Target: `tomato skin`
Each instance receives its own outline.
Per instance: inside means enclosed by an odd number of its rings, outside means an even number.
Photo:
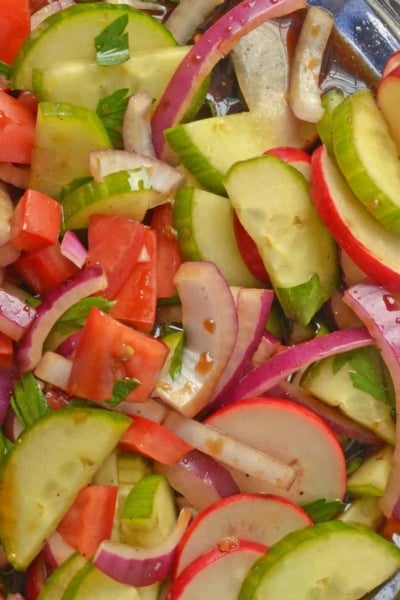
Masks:
[[[45,194],[35,190],[27,189],[21,197],[18,202],[13,213],[10,224],[10,236],[12,244],[18,249],[28,251],[32,251],[52,245],[56,244],[59,236],[62,216],[62,209],[60,203]]]
[[[92,308],[80,335],[73,360],[67,391],[72,395],[76,395],[94,401],[98,400],[104,401],[111,400],[114,385],[116,381],[126,379],[138,379],[140,383],[134,390],[130,392],[126,399],[130,401],[141,402],[148,399],[155,385],[160,372],[168,354],[168,347],[161,341],[121,323],[109,315],[96,308]]]
[[[112,299],[116,302],[110,313],[113,317],[149,333],[153,329],[156,315],[157,293],[156,267],[157,243],[155,231],[148,229],[145,232],[143,249],[144,248],[149,260],[137,261],[133,267],[126,282],[118,292]]]
[[[8,162],[24,164],[30,164],[31,160],[35,133],[35,124],[36,120],[31,110],[24,103],[13,97],[4,91],[0,91],[0,162]]]
[[[44,295],[77,273],[80,269],[61,254],[59,243],[28,253],[24,254],[14,263],[13,267],[20,276],[33,292],[40,295]]]
[[[93,484],[81,489],[72,505],[60,523],[57,529],[65,541],[87,558],[93,556],[100,542],[111,537],[112,530],[117,497],[118,487],[111,485],[95,485]]]
[[[0,331],[0,368],[7,368],[11,367],[13,363],[14,351],[13,342],[11,338],[6,334]]]
[[[241,255],[247,267],[254,276],[262,282],[266,284],[270,284],[270,280],[256,246],[254,242],[242,225],[235,213],[234,215],[233,224],[236,241]]]
[[[132,423],[124,433],[119,443],[119,448],[126,452],[138,452],[162,464],[172,466],[176,464],[182,457],[193,449],[188,443],[162,425],[140,416],[133,416]]]
[[[11,64],[21,46],[23,41],[30,31],[30,8],[28,0],[1,0],[0,5],[0,59],[6,63]]]
[[[169,298],[175,295],[176,289],[173,279],[176,272],[179,266],[182,262],[182,258],[179,246],[177,234],[173,224],[173,212],[171,203],[165,203],[154,208],[152,214],[150,222],[150,227],[155,230],[157,238],[157,298]]]

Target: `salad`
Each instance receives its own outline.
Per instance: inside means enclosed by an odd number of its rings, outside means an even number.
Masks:
[[[143,1],[3,0],[0,15],[0,121],[0,596],[6,600],[196,600],[205,596],[227,600],[394,599],[400,567],[400,440],[396,416],[400,400],[400,131],[397,114],[400,91],[400,50],[389,26],[376,61],[355,62],[352,49],[339,40],[341,13],[305,0],[217,0]]]

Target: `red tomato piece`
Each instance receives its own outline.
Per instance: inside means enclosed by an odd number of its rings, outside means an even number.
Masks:
[[[140,222],[130,219],[122,215],[103,215],[97,214],[90,217],[88,229],[88,264],[101,263],[108,280],[108,287],[102,294],[112,299],[125,283],[136,261],[143,246],[145,232],[148,228]]]
[[[24,587],[24,596],[25,600],[36,600],[44,586],[48,576],[49,570],[42,552],[40,552],[27,569]]]
[[[162,464],[171,466],[176,464],[182,457],[193,449],[188,443],[162,425],[140,416],[134,416],[131,424],[120,439],[119,446],[124,452],[138,452]]]
[[[30,8],[28,0],[1,0],[0,5],[0,59],[10,65],[21,46],[24,39],[30,32]]]
[[[56,244],[59,236],[62,216],[62,209],[60,203],[45,194],[35,190],[27,189],[21,197],[18,202],[13,213],[10,224],[10,238],[13,245],[18,249],[29,251],[33,251],[48,246]]]
[[[157,252],[156,241],[156,233],[148,228],[145,232],[145,239],[141,256],[143,257],[137,261],[124,285],[113,298],[116,303],[109,313],[115,318],[145,331],[150,332],[154,326],[156,314],[157,294],[156,265],[156,256]]]
[[[270,280],[268,274],[265,269],[263,262],[258,252],[256,245],[253,240],[244,228],[235,213],[233,219],[235,238],[241,255],[247,267],[254,276],[262,282],[269,284]]]
[[[129,394],[126,400],[140,402],[148,399],[155,385],[168,353],[168,347],[161,341],[121,323],[115,319],[96,308],[92,308],[81,332],[74,356],[67,390],[71,395],[75,395],[91,400],[111,400],[114,386],[117,380],[136,379],[141,383]]]
[[[90,485],[81,489],[72,505],[58,526],[58,532],[61,534],[65,541],[87,558],[93,556],[100,542],[111,537],[112,529],[117,497],[118,487],[110,485]]]
[[[80,269],[61,254],[59,243],[28,253],[22,255],[13,265],[16,271],[33,292],[40,295],[44,295],[77,273]]]
[[[8,94],[4,91],[0,91],[0,162],[8,162],[26,164],[31,162],[32,151],[35,133],[35,124],[36,120],[30,109],[23,103]]]
[[[172,205],[168,203],[154,207],[150,223],[151,228],[155,230],[157,237],[157,298],[169,298],[175,295],[176,289],[173,279],[176,272],[182,260],[177,234],[173,224],[173,218]]]
[[[7,368],[11,366],[13,362],[13,355],[14,351],[12,338],[0,331],[0,368]]]

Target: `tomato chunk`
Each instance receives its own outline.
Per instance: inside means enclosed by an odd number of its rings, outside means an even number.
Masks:
[[[10,64],[13,60],[20,48],[24,39],[30,33],[30,8],[28,0],[1,0],[0,5],[0,60]]]
[[[8,94],[4,91],[0,91],[0,162],[9,162],[27,164],[31,162],[32,151],[35,133],[35,124],[36,120],[30,109],[22,102]]]
[[[155,385],[168,353],[168,347],[161,341],[121,323],[115,319],[96,308],[92,308],[80,335],[73,360],[67,391],[71,394],[91,400],[112,401],[115,382],[130,379],[137,379],[140,383],[134,390],[130,392],[126,400],[140,402],[148,399]]]
[[[56,243],[59,237],[62,214],[62,209],[60,204],[55,200],[47,195],[35,190],[27,189],[18,201],[12,216],[10,226],[10,235],[12,244],[18,249],[29,251],[37,250]]]
[[[13,360],[13,355],[14,351],[12,338],[6,334],[0,331],[0,368],[7,368],[12,366]]]
[[[169,298],[175,295],[176,290],[173,278],[182,260],[176,231],[173,225],[173,218],[172,205],[168,203],[154,207],[150,223],[151,228],[155,230],[157,238],[157,298]]]

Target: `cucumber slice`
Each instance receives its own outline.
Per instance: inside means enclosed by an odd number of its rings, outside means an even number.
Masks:
[[[211,261],[215,263],[231,286],[260,287],[260,283],[250,272],[245,264],[237,246],[233,225],[233,209],[229,199],[197,188],[183,187],[177,193],[174,204],[174,221],[183,258],[187,260],[202,260]]]
[[[355,600],[359,599],[389,578],[400,567],[400,551],[396,546],[369,529],[351,526],[340,521],[322,523],[291,533],[275,545],[253,565],[241,588],[238,600],[275,600],[279,599],[292,600]]]
[[[87,560],[78,552],[76,552],[57,568],[49,577],[39,595],[38,600],[60,600],[62,599],[67,588],[75,575],[87,564]]]
[[[142,52],[132,56],[127,62],[111,67],[104,67],[90,61],[75,61],[55,63],[45,69],[35,69],[33,75],[34,89],[41,101],[65,102],[87,107],[95,110],[99,100],[119,89],[124,88],[128,90],[129,95],[142,91],[147,91],[155,101],[160,97],[178,64],[188,52],[189,46],[177,46]]]
[[[68,408],[52,412],[37,421],[24,432],[7,456],[0,474],[0,533],[3,545],[9,561],[17,570],[26,568],[42,547],[50,533],[54,530],[72,503],[79,490],[90,482],[97,469],[114,447],[130,423],[130,419],[124,415],[99,409],[79,408]]]
[[[89,176],[88,161],[89,151],[112,148],[112,143],[102,122],[95,112],[85,108],[65,103],[39,103],[36,129],[29,182],[29,186],[57,199],[60,197],[61,187],[78,178]]]
[[[392,467],[393,449],[389,446],[385,446],[377,452],[366,458],[362,464],[348,479],[347,488],[349,493],[358,496],[374,496],[378,497],[382,496],[386,488],[390,472]]]
[[[331,88],[323,95],[321,100],[324,111],[322,118],[316,125],[317,131],[322,143],[326,146],[330,154],[333,154],[332,119],[333,110],[344,100],[344,92],[339,88]]]
[[[101,600],[108,600],[112,599],[119,600],[141,600],[139,593],[134,587],[121,583],[110,577],[89,563],[90,568],[84,570],[79,578],[79,573],[75,581],[73,590],[67,591],[63,600],[86,600],[90,599]]]
[[[331,357],[319,361],[307,369],[300,381],[301,387],[327,404],[338,407],[342,412],[357,422],[373,431],[382,439],[392,445],[396,442],[395,424],[392,418],[392,408],[388,401],[386,390],[386,383],[382,375],[382,366],[379,361],[379,355],[375,355],[374,349],[363,349],[352,352],[347,361],[338,368],[338,359]],[[370,391],[378,389],[383,399],[377,399],[353,380],[358,377],[369,383]],[[346,360],[346,354],[342,358]]]
[[[168,481],[162,474],[150,474],[144,476],[132,489],[126,500],[122,511],[120,529],[122,541],[131,545],[145,547],[153,546],[163,542],[176,524],[176,507],[174,495]]]
[[[338,278],[338,268],[335,243],[328,230],[322,222],[311,200],[306,179],[299,171],[275,156],[263,156],[236,163],[227,173],[224,182],[233,206],[241,222],[256,244],[279,300],[287,317],[306,325],[321,306],[330,296],[336,286]]]
[[[87,227],[90,215],[94,213],[111,214],[121,214],[140,221],[144,218],[147,210],[165,201],[165,196],[151,188],[148,175],[144,169],[118,171],[105,176],[102,182],[91,181],[82,185],[62,198],[61,202],[63,207],[65,227],[69,229],[81,229]]]
[[[361,90],[349,96],[337,106],[332,115],[333,129],[333,144],[336,160],[343,174],[354,193],[371,214],[386,228],[396,233],[400,233],[400,163],[398,158],[395,144],[390,135],[388,127],[371,91],[367,90]]]
[[[193,174],[199,183],[207,189],[219,195],[226,195],[223,178],[230,167],[236,162],[259,155],[269,148],[280,145],[273,127],[270,122],[255,113],[247,112],[218,117],[213,117],[175,126],[165,131],[167,141],[184,166]]]
[[[352,500],[350,504],[346,507],[345,511],[338,516],[338,519],[346,523],[354,525],[367,527],[376,531],[383,523],[385,519],[379,505],[379,498],[372,496],[367,496],[358,498]],[[388,598],[387,600],[392,600]]]
[[[111,23],[124,14],[128,16],[128,24],[126,29],[128,36],[130,53],[177,45],[176,41],[170,32],[157,20],[147,13],[132,8],[126,5],[118,5],[95,2],[83,4],[73,5],[49,17],[34,30],[25,40],[14,62],[12,69],[12,83],[15,88],[25,90],[33,90],[32,73],[32,68],[41,69],[49,67],[56,63],[84,59],[94,61],[96,57],[95,38]]]

